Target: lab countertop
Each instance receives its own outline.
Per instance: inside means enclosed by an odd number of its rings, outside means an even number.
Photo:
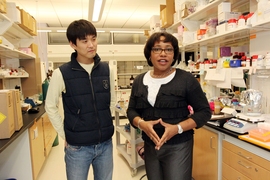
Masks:
[[[220,126],[216,126],[208,123],[206,123],[206,126],[216,130],[223,133],[231,136],[238,139],[240,138],[237,136],[242,135],[244,134],[240,134],[227,129]],[[245,141],[241,139],[239,139],[247,143],[249,143],[255,146],[263,149],[270,152],[270,150],[262,146],[260,146],[251,142]],[[248,134],[247,132],[246,135]]]
[[[39,112],[35,114],[31,114],[25,113],[22,115],[23,119],[23,124],[22,128],[18,131],[15,131],[15,132],[10,138],[6,139],[0,139],[0,153],[6,148],[17,138],[25,131],[29,129],[28,128],[32,126],[35,120],[40,118],[45,112],[44,103],[40,105],[39,106]]]

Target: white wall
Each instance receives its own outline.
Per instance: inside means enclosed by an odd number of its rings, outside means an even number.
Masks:
[[[144,45],[98,45],[98,49],[97,52],[103,61],[115,60],[120,61],[140,61],[145,60],[145,58],[143,52]],[[68,45],[49,45],[47,46],[48,54],[48,61],[57,62],[65,62],[70,61],[70,56],[73,51],[74,53],[74,50]]]

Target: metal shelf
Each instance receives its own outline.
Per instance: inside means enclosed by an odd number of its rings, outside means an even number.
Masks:
[[[137,153],[136,146],[137,144],[143,142],[143,141],[141,138],[137,137],[137,131],[131,125],[130,130],[130,132],[126,132],[124,129],[124,125],[120,125],[119,118],[119,113],[124,114],[122,115],[126,116],[126,112],[125,109],[121,109],[115,108],[115,115],[116,135],[116,147],[118,151],[126,160],[129,164],[132,169],[131,171],[131,175],[132,177],[136,175],[137,171],[137,168],[143,165],[144,165],[144,160],[143,160],[139,157]],[[131,145],[131,154],[128,154],[127,151],[125,144],[120,143],[120,137],[121,135],[125,137],[126,139],[130,141]]]

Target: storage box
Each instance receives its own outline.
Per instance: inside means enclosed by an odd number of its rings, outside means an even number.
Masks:
[[[226,22],[230,19],[238,19],[240,17],[241,13],[242,12],[220,12],[222,13],[218,14],[218,24],[225,22]]]
[[[160,16],[158,15],[153,15],[150,19],[150,28],[151,30],[154,29],[158,27],[160,27]]]
[[[15,131],[14,120],[14,108],[12,104],[13,102],[12,96],[12,92],[8,90],[0,90],[0,100],[1,104],[0,109],[0,139],[7,139],[11,137]]]
[[[266,142],[270,142],[270,130],[263,129],[261,128],[256,128],[249,131],[249,137],[256,139],[260,141]]]
[[[174,20],[174,14],[175,12],[174,1],[170,0],[166,0],[166,5],[160,5],[160,13],[161,27],[163,28],[167,28],[171,26],[172,24],[173,26]]]
[[[30,28],[29,33],[30,35],[35,36],[37,35],[37,30],[36,19],[32,16],[30,14],[29,21],[29,30]]]
[[[12,89],[10,90],[12,93],[13,102],[14,114],[14,123],[15,131],[19,131],[23,125],[22,112],[21,108],[20,95],[20,91],[17,89]]]
[[[227,57],[231,56],[231,47],[220,47],[220,57]]]
[[[7,11],[6,0],[0,0],[0,13],[7,13]]]
[[[225,22],[217,26],[216,27],[216,34],[222,34],[226,32],[227,30],[227,24],[229,23]]]
[[[21,19],[21,24],[18,25],[26,31],[29,32],[31,30],[30,27],[30,14],[25,11],[22,9],[20,9]]]
[[[33,43],[30,45],[31,51],[37,56],[35,57],[39,57],[38,54],[38,45]]]
[[[184,31],[183,34],[183,43],[184,45],[187,44],[194,42],[195,38],[197,35],[197,31]]]
[[[229,2],[221,2],[218,6],[218,14],[222,13],[223,12],[231,12],[231,3]]]
[[[12,2],[7,2],[7,17],[9,17],[13,22],[17,24],[21,24],[21,16],[20,11],[17,7],[16,9],[16,3]]]

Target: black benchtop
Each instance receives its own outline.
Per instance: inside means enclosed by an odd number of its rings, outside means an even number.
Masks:
[[[23,124],[22,128],[18,131],[15,131],[15,132],[10,138],[6,139],[0,139],[0,153],[6,148],[17,138],[26,130],[33,125],[35,120],[40,118],[45,112],[44,104],[42,104],[38,106],[39,110],[39,112],[35,114],[31,114],[25,113],[22,115],[23,120]]]
[[[231,136],[245,142],[253,145],[260,148],[270,152],[270,150],[261,146],[257,145],[247,141],[242,140],[238,138],[239,135],[243,135],[245,134],[240,134],[232,131],[220,126],[216,126],[208,123],[206,123],[206,127],[207,126],[218,131]],[[246,134],[248,134],[247,132]]]
[[[216,126],[208,123],[206,123],[206,127],[207,126],[216,130],[224,133],[236,138],[238,138],[239,135],[243,135],[244,134],[240,134],[227,129],[220,126]]]

